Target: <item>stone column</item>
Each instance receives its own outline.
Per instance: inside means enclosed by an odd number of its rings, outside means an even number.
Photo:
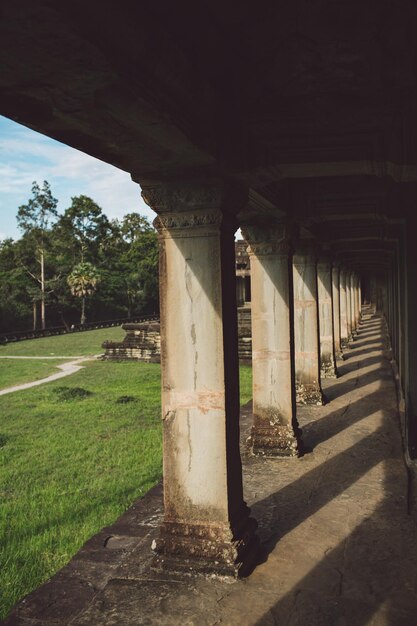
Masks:
[[[356,324],[357,330],[359,330],[360,316],[360,287],[359,276],[355,274],[355,308]]]
[[[351,293],[351,288],[350,271],[346,271],[346,322],[347,330],[348,344],[352,339],[352,317],[351,300],[352,302]]]
[[[355,273],[351,271],[350,276],[350,288],[351,298],[351,319],[352,337],[357,334],[357,322],[356,315],[355,300],[356,296]]]
[[[301,452],[300,430],[296,418],[294,364],[294,345],[292,329],[293,310],[292,285],[292,258],[286,224],[269,224],[262,227],[244,226],[243,233],[250,246],[252,297],[252,361],[253,383],[253,414],[254,422],[249,442],[254,454],[268,456],[295,456]]]
[[[343,355],[341,347],[341,337],[340,314],[340,267],[336,262],[332,266],[332,294],[333,316],[333,325],[334,345],[335,355],[336,359],[343,359]]]
[[[299,241],[296,245],[296,251],[293,258],[294,317],[295,358],[296,400],[298,404],[305,404],[322,405],[324,400],[321,388],[320,375],[319,329],[318,322],[317,281],[317,270],[316,255],[313,242]]]
[[[245,288],[244,277],[240,276],[237,276],[236,281],[237,304],[237,306],[243,306],[245,302]]]
[[[332,287],[332,266],[329,259],[320,258],[317,267],[318,289],[319,322],[321,378],[337,378],[337,373],[335,359],[335,348],[334,343],[333,320]]]
[[[155,221],[160,243],[160,285],[164,498],[165,511],[159,537],[153,546],[157,554],[154,561],[154,568],[189,572],[193,570],[239,576],[250,568],[256,555],[258,545],[254,531],[256,526],[243,499],[242,472],[239,444],[239,391],[234,240],[235,220],[225,213],[224,207],[231,209],[238,200],[229,188],[220,183],[206,184],[142,183],[143,199],[159,214]]]
[[[342,350],[347,347],[348,343],[348,337],[347,314],[347,302],[346,281],[346,277],[347,273],[345,268],[341,268],[340,271],[340,322],[341,342],[341,346]]]

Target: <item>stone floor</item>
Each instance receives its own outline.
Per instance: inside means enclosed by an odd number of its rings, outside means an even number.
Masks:
[[[377,316],[365,316],[358,336],[339,367],[341,377],[323,384],[329,403],[323,407],[303,408],[298,412],[307,451],[302,459],[274,460],[244,457],[245,495],[259,523],[259,532],[265,553],[263,560],[248,579],[232,582],[200,577],[183,579],[149,573],[150,545],[156,534],[162,510],[160,487],[155,488],[121,517],[112,527],[105,529],[92,539],[57,576],[20,603],[4,624],[8,626],[62,625],[81,626],[194,625],[285,626],[415,626],[417,622],[417,527],[407,512],[407,471],[403,458],[395,385],[387,349],[384,324]],[[251,424],[248,408],[242,415],[243,437]]]

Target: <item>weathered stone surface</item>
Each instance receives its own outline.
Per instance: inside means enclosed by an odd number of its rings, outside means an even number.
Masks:
[[[318,298],[319,324],[320,348],[320,378],[333,378],[337,377],[335,339],[335,330],[333,302],[332,285],[332,265],[329,259],[321,259],[317,266]],[[340,334],[340,327],[338,331]]]
[[[296,401],[298,405],[310,405],[321,406],[325,402],[324,396],[320,387],[314,384],[309,385],[300,383],[296,383]]]
[[[148,362],[160,362],[160,322],[154,320],[149,322],[133,323],[127,323],[122,325],[122,329],[126,331],[126,336],[122,342],[105,341],[101,346],[105,349],[104,360],[136,360]]]
[[[337,378],[337,373],[336,366],[334,360],[330,358],[329,360],[326,359],[322,357],[321,359],[320,370],[320,374],[321,378]]]
[[[301,449],[300,432],[297,425],[294,392],[294,341],[292,329],[293,311],[292,277],[293,273],[289,226],[287,222],[274,222],[259,226],[245,225],[243,232],[248,241],[251,261],[252,283],[252,335],[253,353],[252,357],[253,381],[253,422],[252,434],[248,441],[253,453],[265,456],[296,456]]]
[[[292,426],[276,424],[267,426],[258,425],[252,428],[251,434],[247,441],[247,445],[254,455],[269,457],[294,456],[299,456],[302,452],[301,433],[297,425]]]
[[[297,404],[308,404],[317,405],[322,404],[322,397],[320,381],[320,348],[317,275],[317,264],[315,244],[312,240],[301,240],[296,245],[296,252],[293,258],[294,321],[295,365],[295,377],[296,399]]]
[[[239,402],[234,230],[237,224],[233,215],[227,212],[237,203],[246,200],[245,188],[219,179],[202,182],[197,179],[183,183],[162,181],[143,187],[142,196],[159,214],[154,223],[158,230],[160,249],[160,284],[164,496],[164,518],[155,547],[157,554],[155,568],[184,568],[238,575],[252,564],[257,544],[254,534],[256,523],[249,518],[250,511],[244,502],[239,443]]]

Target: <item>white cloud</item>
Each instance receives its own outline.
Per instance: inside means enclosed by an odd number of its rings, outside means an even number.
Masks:
[[[153,219],[156,215],[141,199],[139,185],[132,182],[129,174],[108,164],[26,128],[2,119],[2,126],[6,131],[0,139],[0,206],[2,214],[13,211],[14,216],[19,205],[27,201],[30,197],[32,182],[36,180],[40,185],[44,179],[49,181],[53,195],[59,199],[58,209],[62,212],[70,205],[72,196],[84,194],[91,197],[102,207],[103,211],[110,219],[120,217],[129,212],[139,212]],[[3,231],[5,226],[0,224]]]

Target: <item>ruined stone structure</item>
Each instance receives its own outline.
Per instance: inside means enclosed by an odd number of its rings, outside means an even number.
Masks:
[[[361,324],[361,303],[372,301],[387,321],[403,401],[407,459],[417,459],[417,221],[416,10],[414,2],[270,2],[268,8],[222,3],[127,3],[122,9],[104,10],[100,2],[5,1],[0,24],[1,56],[0,113],[127,171],[141,185],[143,198],[155,212],[160,245],[162,412],[164,435],[164,517],[155,546],[155,570],[218,572],[234,576],[249,571],[257,559],[256,523],[244,501],[239,440],[238,342],[234,234],[240,226],[250,246],[253,358],[253,404],[252,453],[264,457],[296,456],[302,453],[302,437],[298,426],[296,402],[316,407],[323,404],[322,377],[335,375]],[[243,305],[247,268],[242,266],[238,294]]]
[[[105,341],[102,346],[105,350],[103,357],[104,360],[137,360],[147,362],[160,362],[160,322],[154,321],[135,323],[126,323],[122,325],[122,329],[126,331],[126,335],[122,342]]]

